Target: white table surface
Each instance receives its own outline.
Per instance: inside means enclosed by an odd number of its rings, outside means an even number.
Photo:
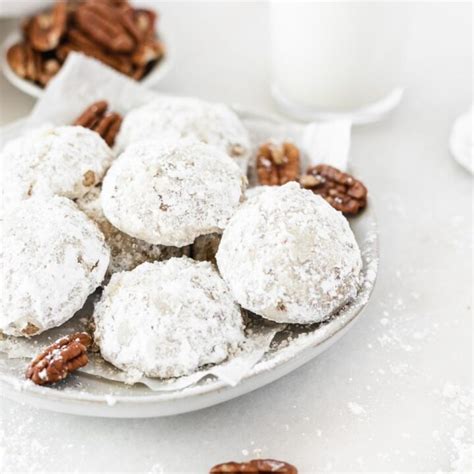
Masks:
[[[37,410],[5,399],[1,400],[0,472],[205,472],[215,463],[259,457],[273,457],[293,462],[302,472],[381,471],[448,471],[470,467],[472,437],[472,178],[453,161],[448,151],[448,138],[452,121],[470,106],[472,71],[472,5],[448,3],[399,5],[407,10],[407,24],[400,26],[400,43],[404,51],[404,65],[399,80],[407,88],[403,103],[387,121],[353,130],[352,169],[368,186],[380,223],[381,261],[377,288],[361,320],[347,336],[315,360],[273,384],[235,400],[199,412],[162,419],[122,420],[81,418]],[[265,111],[275,111],[269,93],[269,53],[267,5],[263,3],[229,4],[158,4],[177,60],[173,70],[160,86],[161,91],[186,94],[243,105]],[[34,102],[0,78],[1,124],[28,114]],[[4,37],[13,23],[1,20],[1,33]]]

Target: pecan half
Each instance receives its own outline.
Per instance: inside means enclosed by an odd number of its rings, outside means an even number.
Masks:
[[[51,51],[57,47],[66,28],[67,18],[67,9],[65,1],[58,1],[50,11],[41,13],[32,18],[31,21],[25,24],[25,29],[29,40],[34,50],[42,52]]]
[[[7,52],[7,61],[11,69],[19,76],[25,79],[27,75],[27,71],[26,64],[27,60],[26,43],[17,43],[10,47]]]
[[[45,73],[43,73],[44,63],[41,54],[33,50],[29,43],[21,42],[10,47],[7,52],[7,61],[14,72],[21,77],[36,82],[42,82]]]
[[[79,28],[96,42],[112,52],[126,53],[132,51],[135,45],[133,38],[123,26],[119,14],[116,9],[102,2],[93,2],[89,1],[79,6],[76,12],[75,19],[76,23]]]
[[[264,473],[298,474],[296,467],[285,462],[271,459],[258,459],[240,463],[232,462],[216,465],[210,470],[210,474],[218,474],[231,473],[238,474],[251,473],[253,474]]]
[[[87,349],[92,345],[92,339],[89,334],[83,332],[69,335],[59,339],[38,355],[29,365],[26,372],[26,377],[30,379],[36,384],[40,385],[51,384],[61,381],[78,368],[85,366],[88,362]]]
[[[113,146],[116,137],[120,129],[122,118],[118,113],[112,112],[107,112],[108,104],[106,101],[101,100],[91,104],[73,123],[73,125],[79,125],[97,132],[106,142],[109,146]]]
[[[290,142],[285,142],[281,145],[276,145],[272,143],[268,143],[261,145],[258,152],[256,165],[259,183],[263,185],[282,185],[290,181],[296,181],[299,174],[300,162],[300,154],[298,148]]]
[[[107,113],[98,123],[93,129],[100,134],[109,146],[113,146],[115,142],[115,139],[120,129],[122,122],[122,117],[118,114],[114,112],[110,113]]]
[[[103,115],[106,111],[108,107],[108,103],[104,100],[99,101],[95,102],[85,109],[83,113],[78,117],[77,117],[73,123],[73,125],[78,125],[82,126],[86,128],[92,128]]]
[[[356,179],[352,176],[326,164],[321,164],[309,168],[306,175],[302,176],[300,179],[301,186],[312,191],[316,194],[320,195],[332,206],[336,209],[350,215],[355,215],[365,208],[367,203],[367,189],[362,182]]]

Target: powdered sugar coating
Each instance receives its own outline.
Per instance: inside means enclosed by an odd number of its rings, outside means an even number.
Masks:
[[[152,377],[168,378],[190,374],[203,365],[220,363],[235,351],[244,338],[241,312],[225,283],[209,262],[196,262],[186,257],[169,259],[164,262],[144,263],[130,272],[117,273],[113,275],[94,311],[94,318],[96,326],[95,339],[99,346],[103,358],[132,375],[143,374]]]
[[[17,336],[37,334],[47,329],[61,325],[70,318],[83,306],[87,298],[102,282],[109,262],[109,251],[102,235],[95,224],[82,213],[73,202],[65,198],[55,196],[46,199],[34,198],[19,203],[7,212],[3,219],[0,258],[2,269],[2,279],[0,328],[4,333]]]
[[[111,274],[122,271],[127,271],[131,270],[140,264],[149,261],[164,260],[169,258],[182,256],[190,252],[189,247],[168,247],[150,244],[142,240],[136,239],[122,232],[111,224],[106,218],[102,210],[100,202],[100,198],[101,190],[99,185],[92,189],[83,197],[76,201],[79,208],[90,218],[96,223],[103,234],[111,252],[109,268],[107,273]]]
[[[362,264],[360,251],[347,221],[341,213],[335,210],[319,196],[301,188],[295,183],[289,183],[283,186],[268,188],[245,202],[233,217],[224,231],[216,258],[219,269],[237,301],[245,308],[276,322],[301,323],[312,323],[324,320],[357,295]]]
[[[162,97],[131,111],[126,115],[117,138],[117,150],[122,151],[128,146],[139,141],[151,139],[161,140],[165,138],[180,139],[194,139],[217,147],[224,151],[236,161],[245,175],[251,152],[250,138],[248,132],[234,111],[224,104],[212,103],[193,98],[177,97]]]
[[[10,142],[6,145],[1,154],[2,176],[2,191],[5,210],[10,205],[33,196],[58,195],[73,199],[83,196],[92,187],[101,181],[113,158],[113,153],[102,138],[95,132],[79,126],[65,126],[57,127],[47,126],[33,131]]]
[[[165,144],[155,141],[147,141],[131,145],[113,164],[103,182],[101,200],[102,208],[106,217],[115,227],[132,236],[150,243],[179,247],[190,244],[200,235],[222,231],[240,203],[245,189],[246,179],[242,176],[238,167],[224,152],[212,146],[194,142],[170,142]]]

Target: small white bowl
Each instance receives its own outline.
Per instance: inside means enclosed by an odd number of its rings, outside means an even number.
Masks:
[[[4,41],[1,48],[1,57],[0,66],[3,73],[10,83],[23,92],[31,96],[40,98],[45,90],[36,84],[19,76],[13,71],[8,63],[6,55],[9,48],[14,44],[21,41],[21,35],[19,31],[14,31],[8,35]],[[163,40],[163,36],[160,32],[160,38],[166,46],[166,54],[152,70],[148,74],[143,80],[139,81],[139,83],[147,87],[152,88],[168,73],[171,67],[170,51],[167,43]]]

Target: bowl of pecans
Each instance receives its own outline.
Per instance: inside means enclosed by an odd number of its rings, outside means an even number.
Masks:
[[[127,0],[86,0],[81,2],[74,0],[59,0],[48,9],[25,19],[21,24],[21,30],[12,32],[6,39],[2,48],[2,70],[9,81],[23,92],[36,97],[40,97],[45,87],[61,68],[70,52],[79,52],[96,59],[108,66],[146,85],[154,85],[166,74],[170,65],[168,48],[165,47],[162,34],[157,32],[157,23],[158,15],[154,10],[133,8]]]

